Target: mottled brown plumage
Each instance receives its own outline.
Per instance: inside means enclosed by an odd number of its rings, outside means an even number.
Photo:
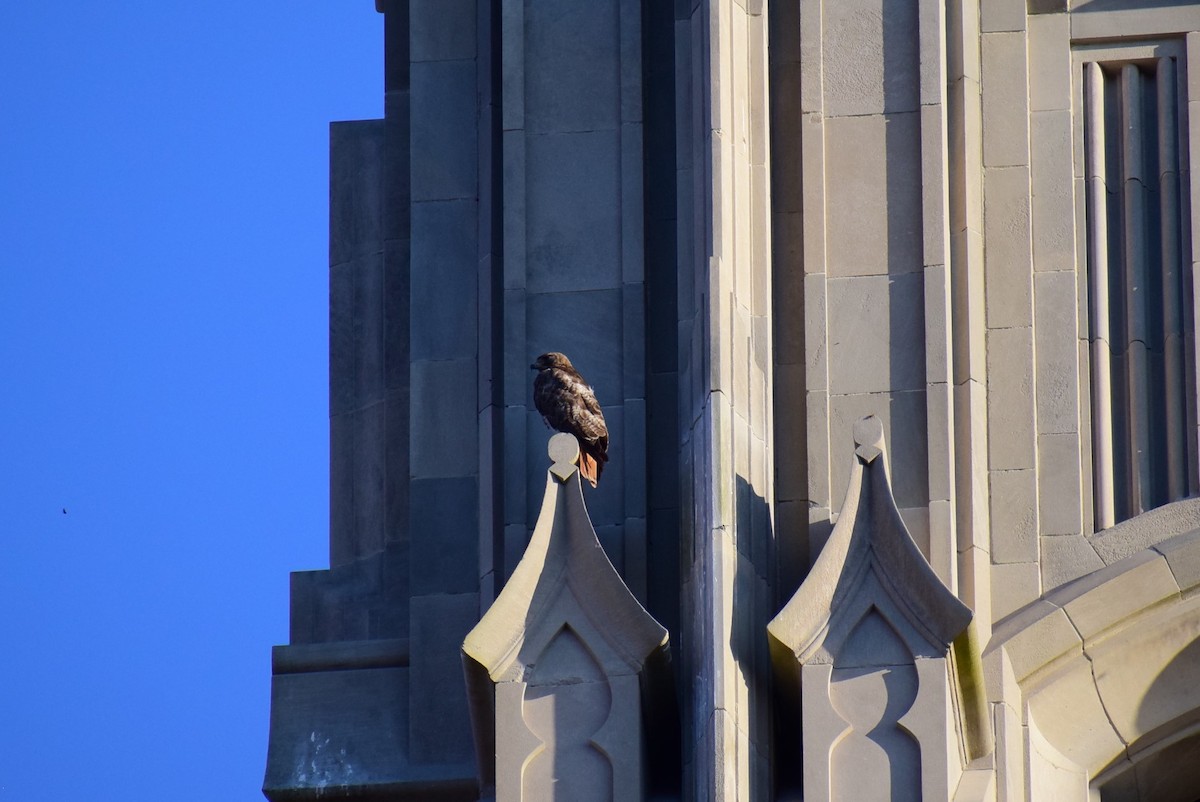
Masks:
[[[595,488],[607,459],[608,433],[600,406],[592,389],[574,367],[566,356],[556,351],[540,355],[530,368],[539,371],[534,381],[534,403],[547,425],[556,430],[574,435],[579,441],[581,453],[579,467],[580,473]]]

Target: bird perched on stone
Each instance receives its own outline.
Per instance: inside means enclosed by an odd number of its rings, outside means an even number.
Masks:
[[[538,357],[530,368],[539,371],[534,381],[534,403],[547,425],[556,430],[574,435],[580,443],[579,471],[581,475],[596,487],[604,465],[607,461],[608,433],[601,408],[592,389],[563,353],[549,352]]]

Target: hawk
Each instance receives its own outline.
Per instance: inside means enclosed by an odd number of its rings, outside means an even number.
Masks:
[[[534,382],[534,403],[547,425],[556,430],[574,435],[579,442],[581,452],[579,466],[580,474],[596,488],[604,465],[607,461],[608,433],[602,412],[594,392],[565,355],[557,352],[541,354],[530,367],[538,372]]]

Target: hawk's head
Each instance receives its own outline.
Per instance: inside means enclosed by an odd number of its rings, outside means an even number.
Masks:
[[[563,354],[559,352],[549,352],[541,355],[530,365],[531,369],[538,370],[546,370],[555,368],[573,370],[573,366],[569,359]]]

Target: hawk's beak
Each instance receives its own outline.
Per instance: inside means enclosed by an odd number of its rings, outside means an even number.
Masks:
[[[531,369],[538,370],[539,368],[537,364],[530,364],[530,366],[529,366]]]

